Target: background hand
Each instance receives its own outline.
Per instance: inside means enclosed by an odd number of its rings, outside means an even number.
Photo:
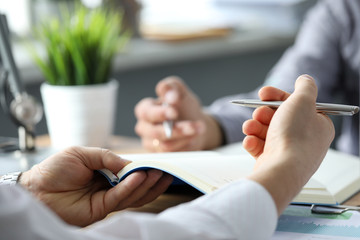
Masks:
[[[109,213],[116,210],[120,210],[129,207],[137,207],[153,200],[166,190],[169,185],[172,181],[172,177],[157,170],[143,171],[136,172],[130,175],[123,181],[114,187],[110,186],[106,179],[94,170],[106,168],[115,173],[124,167],[129,161],[123,159],[108,150],[97,148],[71,147],[48,158],[28,171],[23,173],[20,179],[20,183],[24,186],[40,200],[46,204],[64,220],[69,223],[80,226],[85,226],[99,220],[103,219]]]
[[[143,147],[151,151],[161,152],[166,151],[181,151],[198,150],[212,147],[208,140],[217,138],[209,138],[206,134],[210,133],[219,135],[221,133],[214,119],[204,113],[200,102],[197,97],[185,84],[179,77],[169,77],[157,83],[156,92],[158,99],[148,98],[142,100],[135,106],[135,114],[138,120],[135,129],[136,133],[142,138]],[[174,123],[172,137],[168,139],[165,134],[162,124],[166,120],[175,120]],[[169,106],[163,106],[162,102],[166,102]]]

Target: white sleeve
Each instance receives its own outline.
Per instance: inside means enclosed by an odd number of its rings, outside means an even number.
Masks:
[[[250,240],[255,239],[259,240],[264,239],[269,239],[274,233],[277,222],[277,210],[272,198],[268,192],[259,184],[251,180],[243,179],[229,185],[211,194],[206,195],[195,200],[169,209],[157,215],[138,213],[129,213],[116,215],[109,219],[95,225],[91,228],[85,229],[87,235],[92,239],[106,235],[110,239],[121,236],[127,239],[199,239],[243,239]]]
[[[142,213],[135,213],[127,212],[119,214],[80,230],[63,222],[43,205],[35,200],[25,191],[20,188],[0,186],[0,227],[1,237],[5,239],[89,239],[105,239],[109,240],[116,239],[170,239],[244,239],[248,240],[255,239],[270,239],[275,229],[277,221],[277,211],[271,196],[263,187],[255,182],[246,179],[230,184],[214,193],[201,197],[194,201],[171,208],[158,215]]]
[[[61,240],[66,239],[70,240],[74,239],[81,240],[81,236],[77,234],[77,228],[66,224],[45,206],[31,197],[29,193],[17,186],[6,186],[2,185],[0,188],[0,233],[1,239],[15,239],[38,240],[48,239],[55,240]]]

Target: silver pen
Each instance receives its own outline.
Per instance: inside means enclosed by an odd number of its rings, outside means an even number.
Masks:
[[[169,120],[163,122],[163,126],[165,133],[165,134],[167,138],[171,138],[173,129],[173,121]],[[167,106],[169,105],[165,102],[161,105],[166,106]]]
[[[328,115],[336,115],[351,116],[359,112],[359,107],[357,106],[339,104],[321,103],[316,103],[316,107],[317,111]],[[278,108],[283,101],[264,101],[253,99],[243,99],[239,100],[234,100],[230,101],[231,103],[240,105],[242,106],[256,108],[262,106],[267,106],[273,108]]]

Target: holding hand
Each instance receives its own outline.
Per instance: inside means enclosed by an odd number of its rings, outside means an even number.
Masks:
[[[40,200],[46,204],[62,218],[68,223],[80,226],[85,226],[102,219],[110,212],[123,209],[129,207],[138,207],[153,200],[166,190],[172,181],[172,177],[157,170],[143,171],[139,171],[130,175],[115,187],[111,187],[105,178],[93,170],[106,168],[115,173],[121,170],[129,161],[123,159],[108,150],[97,148],[71,147],[62,152],[55,154],[21,175],[19,182]]]
[[[200,102],[197,97],[185,84],[180,78],[174,77],[169,77],[157,83],[156,92],[158,99],[146,98],[140,101],[135,108],[135,114],[138,120],[135,129],[136,132],[142,139],[143,146],[148,150],[157,152],[176,151],[185,151],[207,149],[220,145],[222,137],[220,129],[215,120],[210,116],[204,113]],[[170,120],[174,121],[172,134],[171,138],[167,138],[162,124],[165,120]],[[163,106],[164,102],[168,106]]]
[[[290,94],[272,87],[264,87],[259,92],[259,96],[261,100],[286,101],[276,110],[266,107],[261,107],[256,109],[253,114],[253,119],[246,121],[243,126],[243,132],[247,135],[243,142],[244,148],[257,159],[254,171],[250,178],[261,183],[272,195],[280,210],[284,209],[286,205],[301,189],[318,168],[326,153],[334,137],[334,127],[332,122],[329,117],[316,111],[317,88],[313,79],[307,75],[302,75],[296,81],[294,94]]]

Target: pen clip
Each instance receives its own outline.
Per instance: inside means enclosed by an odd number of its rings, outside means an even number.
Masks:
[[[322,214],[341,214],[348,211],[360,211],[360,207],[347,206],[341,205],[320,205],[312,204],[310,209],[311,211],[311,213]]]

